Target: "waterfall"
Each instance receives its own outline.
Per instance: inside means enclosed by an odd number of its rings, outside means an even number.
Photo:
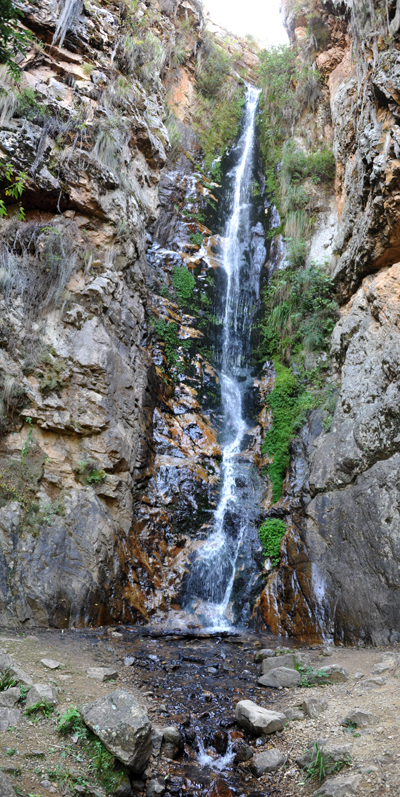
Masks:
[[[214,514],[212,533],[196,553],[185,589],[186,601],[185,610],[194,612],[207,627],[226,628],[235,621],[231,605],[235,581],[240,569],[246,582],[252,547],[259,546],[254,514],[258,503],[259,477],[251,466],[240,456],[249,426],[245,416],[246,392],[252,387],[252,377],[249,365],[251,329],[259,298],[260,264],[253,256],[252,234],[256,228],[252,228],[252,186],[255,174],[255,145],[256,119],[259,91],[248,85],[242,130],[236,149],[235,165],[229,175],[231,188],[229,211],[224,233],[223,265],[226,287],[223,303],[223,333],[220,377],[223,413],[222,476],[219,502]]]
[[[78,16],[81,9],[81,0],[64,0],[64,4],[60,12],[55,32],[53,37],[52,44],[56,45],[60,48],[63,46],[64,40],[67,33]]]

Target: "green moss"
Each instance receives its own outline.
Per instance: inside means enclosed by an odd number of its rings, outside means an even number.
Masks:
[[[152,325],[159,339],[163,342],[168,364],[170,366],[177,363],[178,358],[177,349],[180,343],[177,334],[177,326],[175,323],[169,322],[163,319],[152,320]]]
[[[281,541],[286,532],[286,527],[284,522],[278,518],[268,518],[261,526],[259,530],[259,535],[264,551],[265,556],[270,558],[272,566],[276,566],[279,562],[280,554],[280,547]]]

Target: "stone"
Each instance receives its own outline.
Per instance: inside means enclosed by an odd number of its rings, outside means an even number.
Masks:
[[[308,767],[315,757],[316,745],[322,754],[327,776],[333,773],[338,764],[348,764],[351,759],[353,745],[350,743],[339,744],[329,743],[322,739],[318,739],[313,742],[303,755],[297,759],[297,763],[304,768]]]
[[[252,701],[248,700],[244,700],[236,704],[235,714],[238,724],[253,735],[258,736],[271,733],[282,730],[287,721],[285,714],[260,707]]]
[[[355,708],[348,713],[341,723],[344,726],[354,724],[359,728],[368,727],[368,726],[377,724],[379,721],[378,717],[372,713],[359,708]]]
[[[34,684],[29,691],[27,695],[26,702],[26,708],[28,708],[35,704],[41,700],[45,701],[45,702],[55,706],[58,705],[57,694],[56,689],[50,685],[46,684]]]
[[[323,648],[321,652],[321,655],[325,657],[329,657],[332,656],[335,651],[334,648],[332,648],[328,646],[327,646]]]
[[[290,669],[286,667],[278,667],[271,670],[266,674],[261,676],[258,680],[258,684],[268,687],[275,688],[284,687],[288,688],[298,686],[302,677],[299,672],[293,669]]]
[[[364,677],[364,673],[360,672],[362,671],[357,671],[354,676],[355,681],[356,680],[359,680]]]
[[[98,667],[94,667],[87,670],[87,676],[101,682],[106,682],[118,678],[118,672],[114,668]]]
[[[84,706],[82,716],[85,723],[100,739],[112,754],[136,774],[140,774],[144,771],[152,751],[152,727],[146,711],[140,706],[133,696],[124,690],[119,689]]]
[[[259,778],[266,773],[271,772],[279,768],[285,761],[285,757],[282,752],[275,748],[259,753],[253,756],[250,767],[255,777]]]
[[[372,675],[380,675],[385,672],[387,672],[392,669],[393,669],[393,664],[389,659],[389,661],[378,663],[374,665],[373,666],[370,671],[371,676]]]
[[[0,731],[6,731],[10,727],[17,725],[21,717],[21,712],[14,708],[0,708]]]
[[[289,721],[300,720],[304,720],[305,718],[303,711],[299,708],[297,707],[293,707],[295,708],[289,708],[284,710],[285,715]]]
[[[133,665],[135,662],[135,658],[133,657],[125,657],[124,660],[124,666],[128,667]]]
[[[266,658],[274,657],[276,654],[276,650],[272,649],[261,649],[255,653],[254,659],[256,662],[260,662]]]
[[[253,749],[248,744],[243,743],[239,747],[236,752],[234,760],[234,764],[242,763],[248,761],[253,757],[254,753]]]
[[[62,666],[61,663],[54,660],[48,659],[41,659],[41,664],[47,668],[53,670],[57,669]]]
[[[363,689],[368,690],[374,689],[385,684],[386,683],[386,679],[380,676],[374,676],[376,677],[371,677],[364,680],[361,685]]]
[[[337,664],[333,664],[319,669],[318,673],[310,679],[317,684],[326,684],[327,682],[334,683],[339,683],[347,681],[350,677],[347,671],[341,666]]]
[[[16,793],[13,786],[12,782],[8,776],[4,774],[0,770],[0,791],[1,797],[16,797]]]
[[[159,778],[152,778],[148,783],[146,791],[146,797],[162,797],[165,793],[166,789],[165,782]]]
[[[12,657],[6,654],[0,654],[0,672],[6,672],[13,676],[16,680],[25,685],[33,685],[33,680],[24,670],[14,663]]]
[[[4,691],[0,692],[0,707],[9,708],[13,708],[19,701],[21,695],[19,687],[12,687]]]
[[[283,667],[295,670],[295,658],[293,654],[288,654],[283,656],[275,657],[268,657],[263,659],[261,663],[261,670],[263,676],[274,669]]]
[[[361,776],[353,773],[346,773],[329,779],[313,793],[312,797],[350,797],[353,795],[359,795],[358,787],[359,787]]]
[[[302,702],[302,708],[306,715],[311,718],[315,719],[328,708],[328,703],[326,698],[318,698],[313,696],[309,696],[311,697]]]
[[[152,743],[153,747],[152,750],[152,754],[157,757],[160,753],[163,740],[163,734],[162,729],[153,726],[152,735]]]

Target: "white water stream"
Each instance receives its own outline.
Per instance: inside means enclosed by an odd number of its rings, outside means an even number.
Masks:
[[[209,538],[199,549],[192,570],[187,592],[188,600],[205,625],[215,628],[228,628],[233,621],[229,610],[241,546],[247,535],[249,518],[246,503],[251,492],[250,475],[243,472],[238,464],[244,437],[248,429],[244,416],[243,403],[245,387],[251,382],[249,362],[251,327],[259,296],[259,269],[253,267],[251,253],[251,203],[254,166],[256,119],[259,91],[248,85],[242,132],[236,148],[236,163],[231,172],[230,181],[232,194],[229,214],[224,233],[223,267],[226,274],[226,290],[223,320],[223,340],[220,378],[224,423],[224,438],[222,462],[222,482],[219,503],[214,515],[213,530]],[[194,598],[201,599],[196,608],[193,604]],[[243,488],[238,490],[238,482]]]

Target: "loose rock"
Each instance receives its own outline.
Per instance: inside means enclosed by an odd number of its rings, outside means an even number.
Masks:
[[[150,780],[147,786],[146,793],[146,797],[163,797],[166,790],[165,783],[160,779],[155,778]]]
[[[284,713],[289,721],[298,720],[304,720],[305,717],[303,711],[297,707],[293,708],[289,708],[284,710]]]
[[[258,684],[263,686],[275,688],[284,687],[294,687],[299,685],[301,678],[300,673],[296,670],[285,667],[278,667],[263,675],[258,680]]]
[[[272,733],[276,731],[282,730],[287,720],[285,714],[278,712],[268,710],[258,706],[253,701],[247,700],[237,702],[235,714],[238,724],[246,730],[256,736]]]
[[[93,732],[97,735],[112,754],[137,774],[141,774],[145,768],[152,751],[152,727],[146,711],[142,709],[134,697],[124,690],[120,689],[100,698],[84,707],[82,713],[84,721]]]
[[[1,797],[16,797],[16,793],[13,787],[11,780],[4,774],[0,771],[0,791]]]
[[[118,678],[118,673],[115,669],[111,668],[99,667],[96,667],[87,669],[87,676],[91,678],[95,679],[101,682],[105,682],[114,679]]]
[[[352,795],[359,795],[358,788],[360,781],[360,775],[348,773],[350,774],[342,775],[329,779],[313,793],[313,797],[349,797]]]
[[[242,763],[248,761],[253,757],[254,753],[253,749],[249,745],[242,743],[237,751],[234,760],[234,764]]]
[[[268,772],[274,771],[284,763],[285,757],[280,751],[275,748],[270,750],[254,755],[250,767],[253,773],[257,778]]]
[[[47,684],[36,684],[31,687],[28,693],[26,701],[26,708],[30,707],[42,700],[51,705],[55,706],[58,704],[57,695],[56,689],[51,686]]]
[[[377,716],[370,712],[364,711],[363,709],[355,708],[342,720],[341,725],[346,726],[346,725],[355,724],[358,728],[366,727],[377,724],[379,720]]]
[[[371,677],[363,681],[362,684],[363,689],[367,690],[374,689],[385,684],[386,683],[386,679],[380,676],[374,676],[376,677]]]
[[[276,651],[272,649],[260,649],[262,650],[256,652],[254,658],[255,661],[258,662],[262,661],[267,658],[276,656]]]
[[[9,708],[13,708],[20,699],[20,689],[17,687],[12,687],[0,693],[0,707]]]
[[[350,676],[347,671],[341,666],[336,664],[332,664],[325,667],[321,668],[315,676],[313,676],[311,680],[317,684],[324,684],[328,682],[333,683],[338,683],[348,681]]]
[[[261,663],[261,667],[262,675],[269,673],[273,669],[282,667],[291,669],[295,671],[295,660],[294,655],[290,654],[277,657],[268,657],[263,659]]]
[[[61,667],[61,663],[54,660],[48,659],[43,659],[42,661],[41,659],[41,664],[47,668],[52,670],[57,669]]]
[[[17,725],[19,721],[21,716],[21,712],[17,709],[5,708],[0,708],[0,731],[7,731],[8,728]]]
[[[314,720],[316,718],[328,708],[328,703],[326,699],[322,698],[311,697],[302,703],[302,708],[306,715]]]

